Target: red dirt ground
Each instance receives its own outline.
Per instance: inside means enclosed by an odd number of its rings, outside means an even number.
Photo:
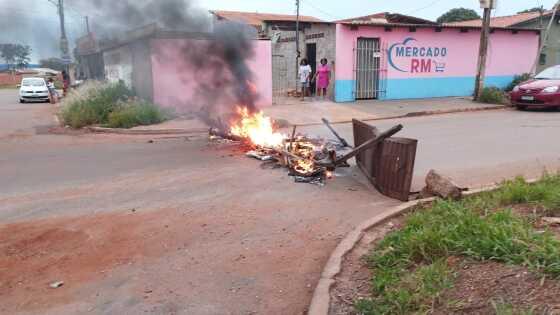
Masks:
[[[81,282],[104,278],[105,272],[122,265],[133,264],[143,258],[160,254],[165,248],[159,244],[164,240],[170,246],[174,235],[179,232],[180,225],[171,225],[170,222],[181,220],[181,213],[174,211],[162,211],[138,213],[131,211],[124,213],[114,213],[74,218],[67,218],[11,224],[0,228],[0,280],[0,306],[0,312],[9,314],[17,311],[42,309],[69,302]],[[51,288],[49,284],[57,281],[64,281],[64,285],[56,289]]]

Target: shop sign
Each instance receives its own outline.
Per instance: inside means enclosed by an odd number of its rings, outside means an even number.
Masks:
[[[445,72],[446,66],[445,62],[447,58],[448,52],[447,47],[422,46],[415,38],[409,37],[402,42],[391,45],[388,50],[388,61],[390,66],[394,69],[401,72],[416,73],[432,73]]]

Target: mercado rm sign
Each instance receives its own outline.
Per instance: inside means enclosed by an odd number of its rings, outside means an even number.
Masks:
[[[388,64],[394,69],[401,72],[416,73],[430,73],[445,72],[446,66],[446,61],[448,53],[447,47],[427,46],[416,40],[415,38],[409,37],[402,42],[396,43],[390,46],[388,50]]]

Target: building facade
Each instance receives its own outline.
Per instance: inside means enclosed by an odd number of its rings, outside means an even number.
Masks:
[[[336,25],[310,16],[299,16],[299,48],[300,54],[298,59],[296,40],[296,15],[290,15],[227,11],[210,11],[214,16],[214,24],[226,21],[232,21],[242,23],[252,27],[252,31],[247,32],[258,38],[271,40],[272,46],[272,65],[273,99],[275,103],[282,103],[289,94],[297,89],[298,83],[298,63],[301,58],[306,58],[315,72],[320,63],[321,59],[326,58],[332,70],[332,77],[334,81],[335,59]],[[331,84],[328,95],[333,98],[335,85]]]
[[[378,21],[366,22],[340,22],[336,28],[336,62],[335,101],[340,102],[349,102],[361,99],[400,99],[463,96],[471,96],[474,91],[474,85],[477,66],[480,35],[480,27],[462,27],[422,24],[379,23]],[[540,34],[538,30],[515,28],[493,28],[491,32],[485,82],[486,86],[506,87],[516,74],[529,72],[537,55]]]
[[[226,69],[225,65],[213,69],[200,66],[200,58],[204,58],[214,38],[212,34],[205,33],[182,32],[161,30],[156,27],[146,27],[129,33],[126,37],[101,48],[104,61],[104,67],[105,79],[111,82],[123,82],[128,86],[134,89],[138,96],[161,106],[173,108],[182,113],[191,112],[196,112],[208,102],[222,102],[227,100],[215,99],[220,95],[233,95],[236,91],[222,91],[227,88],[234,88],[230,85],[222,86],[212,83],[231,75]],[[272,105],[271,42],[268,40],[260,40],[254,39],[252,43],[254,54],[247,62],[249,69],[254,74],[253,83],[258,95],[256,105],[261,108]],[[223,104],[231,106],[244,104]]]

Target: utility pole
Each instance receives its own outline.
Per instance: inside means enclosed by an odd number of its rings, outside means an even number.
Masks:
[[[479,50],[478,63],[477,73],[475,81],[475,100],[479,100],[481,95],[482,90],[484,86],[487,56],[489,33],[490,33],[491,11],[495,7],[497,0],[480,0],[481,7],[484,8],[483,20],[482,25],[480,44]]]
[[[88,36],[91,32],[90,31],[89,16],[85,16],[86,29]]]
[[[60,28],[61,32],[60,45],[62,56],[61,56],[63,61],[69,63],[71,59],[69,52],[69,45],[68,40],[66,34],[65,26],[64,7],[64,0],[58,0],[58,6],[57,4],[60,23]]]
[[[530,73],[535,74],[536,72],[537,66],[539,62],[542,52],[547,43],[551,28],[551,27],[554,22],[555,18],[558,8],[560,5],[560,1],[559,1],[553,6],[553,11],[546,29],[544,36],[541,35],[539,49],[537,53],[537,56]]]
[[[296,91],[298,90],[299,74],[299,65],[300,53],[299,30],[300,9],[300,0],[296,0],[296,40],[296,87]]]

